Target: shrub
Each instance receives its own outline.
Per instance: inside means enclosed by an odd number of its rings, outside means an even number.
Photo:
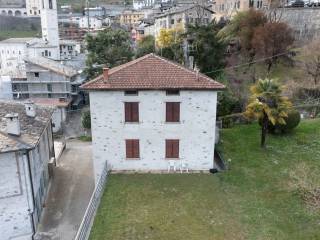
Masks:
[[[90,111],[86,111],[82,113],[81,121],[82,125],[83,128],[87,129],[91,129],[91,120]]]
[[[301,120],[299,111],[298,111],[294,109],[288,112],[288,117],[285,118],[286,123],[285,125],[281,124],[278,123],[274,125],[269,121],[268,127],[268,131],[271,133],[286,133],[291,131],[299,125],[300,121]],[[261,125],[261,118],[259,121],[260,127]]]
[[[285,121],[286,121],[286,124],[284,125],[280,125],[278,126],[280,130],[280,131],[284,132],[288,132],[292,130],[298,126],[300,122],[301,118],[300,117],[300,113],[296,110],[291,110],[288,114],[288,116]]]

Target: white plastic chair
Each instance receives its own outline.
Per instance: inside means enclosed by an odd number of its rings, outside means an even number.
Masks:
[[[186,162],[182,161],[180,163],[180,173],[184,173],[182,172],[185,171],[188,173],[189,172],[188,165]]]
[[[174,160],[169,160],[168,163],[168,172],[172,171],[171,170],[172,168],[175,172],[176,171],[176,167],[175,162]]]

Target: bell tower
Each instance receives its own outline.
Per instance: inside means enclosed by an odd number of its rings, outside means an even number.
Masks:
[[[58,27],[57,8],[57,4],[56,0],[38,0],[41,1],[41,17],[42,37],[44,41],[46,41],[49,46],[53,46],[57,48],[54,50],[58,52],[52,56],[59,56],[59,32]]]

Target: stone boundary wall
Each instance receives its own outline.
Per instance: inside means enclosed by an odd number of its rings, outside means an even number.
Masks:
[[[320,7],[314,8],[304,7],[306,8],[287,8],[279,9],[279,14],[282,14],[281,20],[289,25],[294,31],[295,36],[298,41],[310,40],[316,38],[320,38]]]

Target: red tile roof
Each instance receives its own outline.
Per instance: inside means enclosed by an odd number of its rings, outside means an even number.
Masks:
[[[195,72],[180,65],[158,56],[154,54],[149,54],[142,57],[122,65],[113,68],[108,71],[108,79],[105,81],[102,75],[82,85],[81,87],[86,90],[123,90],[130,89],[143,90],[178,89],[211,90],[220,90],[225,88],[224,84],[219,83],[208,77],[200,73]]]

